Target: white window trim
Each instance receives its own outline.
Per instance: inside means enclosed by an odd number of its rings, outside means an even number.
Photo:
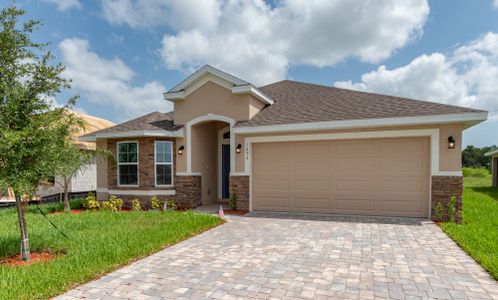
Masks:
[[[124,195],[145,196],[150,196],[169,195],[175,195],[176,191],[171,189],[169,190],[129,190],[131,189],[122,190],[116,189],[98,188],[97,191],[99,193],[107,193],[115,195]]]
[[[155,187],[173,187],[174,183],[174,174],[173,155],[173,150],[174,152],[173,146],[173,142],[171,141],[161,140],[158,140],[154,141],[154,179]],[[171,149],[170,153],[171,157],[171,162],[169,163],[158,163],[156,159],[157,158],[157,154],[156,149],[157,143],[166,143],[170,144]],[[157,184],[157,165],[171,165],[171,184]]]
[[[139,164],[139,142],[137,141],[120,141],[116,144],[117,164],[117,185],[120,187],[138,187],[140,184],[140,178],[139,173],[140,175]],[[137,162],[135,163],[120,163],[119,160],[119,145],[124,143],[135,143],[137,146]],[[120,165],[136,165],[137,167],[137,184],[121,184],[120,181],[120,174],[119,170]]]

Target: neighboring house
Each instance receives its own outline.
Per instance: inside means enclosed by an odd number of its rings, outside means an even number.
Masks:
[[[71,179],[69,189],[70,194],[73,195],[84,194],[89,192],[96,191],[97,184],[96,179],[97,173],[96,162],[93,162],[81,168]],[[78,140],[79,136],[114,126],[115,124],[109,121],[96,117],[73,111],[73,113],[83,121],[84,126],[74,137],[75,143],[82,151],[95,150],[96,147],[94,142],[83,142]],[[35,196],[42,198],[58,198],[62,199],[63,188],[62,184],[64,179],[60,176],[55,176],[51,181],[40,184],[35,194]]]
[[[462,181],[461,166],[461,149],[462,131],[487,119],[487,111],[285,80],[258,88],[245,81],[208,66],[204,66],[165,94],[164,98],[174,104],[174,111],[169,113],[154,112],[130,121],[81,137],[83,141],[96,142],[97,146],[114,152],[118,158],[116,163],[99,160],[97,164],[97,197],[104,201],[111,193],[129,201],[135,198],[148,201],[151,196],[172,197],[182,206],[193,207],[217,202],[236,193],[239,207],[255,211],[281,211],[335,213],[392,216],[430,217],[437,202],[445,203],[454,195],[457,199],[457,207],[461,208]]]
[[[491,161],[492,177],[492,186],[496,187],[497,185],[498,187],[498,149],[485,153],[487,154],[484,155],[491,157]]]

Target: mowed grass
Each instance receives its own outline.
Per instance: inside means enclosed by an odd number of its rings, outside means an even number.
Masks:
[[[221,223],[221,219],[216,216],[191,212],[110,212],[100,211],[69,215],[65,214],[48,216],[70,239],[65,238],[53,228],[51,224],[39,213],[28,213],[27,217],[32,251],[49,251],[66,253],[52,262],[38,263],[23,267],[0,266],[0,299],[45,299],[59,294],[79,284],[89,281],[128,263],[136,259],[141,258],[168,246],[200,233]],[[16,214],[14,209],[0,210],[0,259],[18,254],[20,245]]]
[[[463,224],[459,225],[450,223],[445,223],[441,224],[442,229],[489,272],[498,281],[498,188],[491,187],[491,179],[488,175],[487,177],[464,177],[463,214]]]

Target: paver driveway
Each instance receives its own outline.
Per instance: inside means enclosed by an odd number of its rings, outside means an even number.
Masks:
[[[398,299],[445,298],[498,299],[498,284],[471,258],[467,255],[432,222],[403,218],[381,218],[332,216],[309,216],[270,214],[257,214],[252,217],[231,217],[228,223],[166,249],[97,280],[81,286],[59,297],[59,299],[90,298],[108,299],[213,298],[231,299],[236,298],[314,298],[357,299],[390,298]]]

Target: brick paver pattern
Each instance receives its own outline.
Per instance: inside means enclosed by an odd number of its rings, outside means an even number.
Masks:
[[[404,218],[388,218],[278,214],[266,214],[258,213],[248,217],[230,217],[228,223],[175,245],[68,292],[55,299],[238,299],[254,298],[259,299],[480,299],[498,299],[498,284],[470,257],[433,223],[427,220]]]

